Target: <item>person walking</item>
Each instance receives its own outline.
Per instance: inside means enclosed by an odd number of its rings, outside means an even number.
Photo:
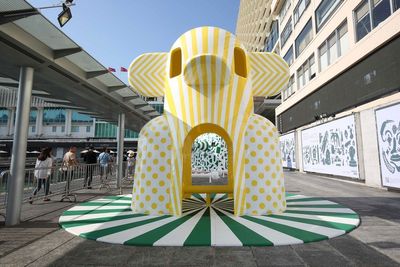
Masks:
[[[32,191],[32,195],[29,199],[29,203],[32,204],[33,202],[33,198],[40,190],[43,184],[45,193],[45,197],[43,201],[50,201],[50,198],[47,197],[49,193],[50,183],[51,168],[53,164],[53,160],[51,154],[52,149],[50,148],[42,148],[41,152],[36,161],[34,174],[35,178],[37,181],[37,185],[33,192]]]
[[[68,152],[64,154],[63,161],[63,169],[65,174],[66,182],[65,192],[64,196],[68,197],[70,194],[70,183],[73,177],[74,169],[74,167],[78,165],[78,162],[76,158],[76,153],[77,149],[75,146],[71,146]]]
[[[135,160],[136,160],[134,152],[130,152],[128,155],[127,160],[128,174],[128,178],[133,178],[134,174]]]
[[[103,182],[103,176],[107,181],[108,172],[109,174],[110,165],[112,158],[109,152],[111,151],[105,147],[104,146],[103,151],[99,156],[98,159],[101,169],[101,178]]]
[[[93,171],[97,162],[97,156],[95,152],[94,151],[94,147],[92,146],[90,146],[87,152],[83,155],[84,161],[87,165],[86,168],[86,173],[84,183],[84,188],[91,189],[92,189],[91,185],[93,177]]]

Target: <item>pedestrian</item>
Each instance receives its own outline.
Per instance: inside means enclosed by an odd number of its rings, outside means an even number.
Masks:
[[[34,176],[37,181],[37,185],[33,192],[32,191],[32,195],[29,199],[29,203],[32,204],[33,202],[33,198],[40,190],[43,184],[45,193],[45,197],[43,201],[50,201],[50,198],[47,197],[49,193],[51,169],[53,164],[53,160],[51,154],[52,149],[50,148],[43,148],[36,161],[35,167]]]
[[[134,152],[130,152],[128,155],[127,161],[128,173],[128,178],[133,178],[134,174],[135,160],[136,160]]]
[[[83,155],[84,161],[86,164],[86,173],[84,183],[84,188],[91,189],[92,189],[91,185],[93,177],[93,171],[97,162],[97,155],[94,151],[94,147],[92,146],[90,146],[87,152]]]
[[[71,146],[68,152],[66,152],[63,158],[63,164],[62,162],[63,167],[62,168],[64,172],[66,180],[67,180],[66,187],[66,191],[69,195],[69,190],[70,182],[72,179],[74,171],[74,167],[78,165],[78,162],[76,157],[76,153],[77,149],[75,146]]]
[[[103,175],[106,180],[110,169],[110,164],[112,160],[112,158],[109,152],[111,151],[105,147],[103,149],[103,152],[99,155],[98,160],[100,165],[101,171],[101,178],[103,181]]]

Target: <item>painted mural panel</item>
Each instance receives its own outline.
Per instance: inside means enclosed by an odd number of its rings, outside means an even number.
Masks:
[[[376,111],[377,132],[379,149],[380,163],[382,182],[384,186],[400,188],[400,103]]]
[[[306,171],[336,175],[357,178],[359,177],[357,150],[354,116],[348,116],[343,118],[319,125],[302,131],[302,153],[304,169]]]
[[[293,169],[297,168],[296,162],[295,151],[295,144],[296,146],[295,139],[295,134],[293,131],[292,133],[281,135],[279,141],[280,145],[281,155],[283,167],[289,168],[293,168]]]

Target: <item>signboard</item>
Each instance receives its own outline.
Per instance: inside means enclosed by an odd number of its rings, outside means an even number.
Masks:
[[[295,134],[293,131],[292,133],[281,135],[279,140],[281,155],[283,167],[289,168],[293,168],[293,169],[297,168],[296,162],[295,151],[296,144],[295,141]]]
[[[377,131],[381,174],[383,186],[394,187],[400,188],[400,103],[391,106],[376,110],[376,115]]]
[[[319,125],[302,131],[302,148],[303,166],[305,171],[315,172],[355,178],[359,178],[357,151],[354,116],[348,116],[343,118]]]

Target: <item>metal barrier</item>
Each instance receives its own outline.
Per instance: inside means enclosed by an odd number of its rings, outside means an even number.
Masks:
[[[117,164],[111,163],[106,169],[99,164],[82,164],[70,167],[66,167],[61,165],[57,165],[50,168],[29,168],[25,169],[25,183],[23,197],[23,202],[28,202],[34,190],[37,186],[38,180],[34,175],[35,170],[44,169],[50,169],[50,187],[48,196],[57,195],[62,194],[61,201],[67,200],[72,201],[76,201],[75,191],[86,188],[91,178],[90,186],[99,186],[99,190],[106,188],[110,190],[114,183],[116,186],[117,173]],[[6,208],[7,194],[7,187],[8,181],[11,177],[9,169],[0,173],[0,209]],[[38,199],[44,198],[44,190],[41,190],[32,200],[34,201]],[[124,174],[121,183],[126,180]],[[124,162],[124,170],[126,170],[126,163]]]

